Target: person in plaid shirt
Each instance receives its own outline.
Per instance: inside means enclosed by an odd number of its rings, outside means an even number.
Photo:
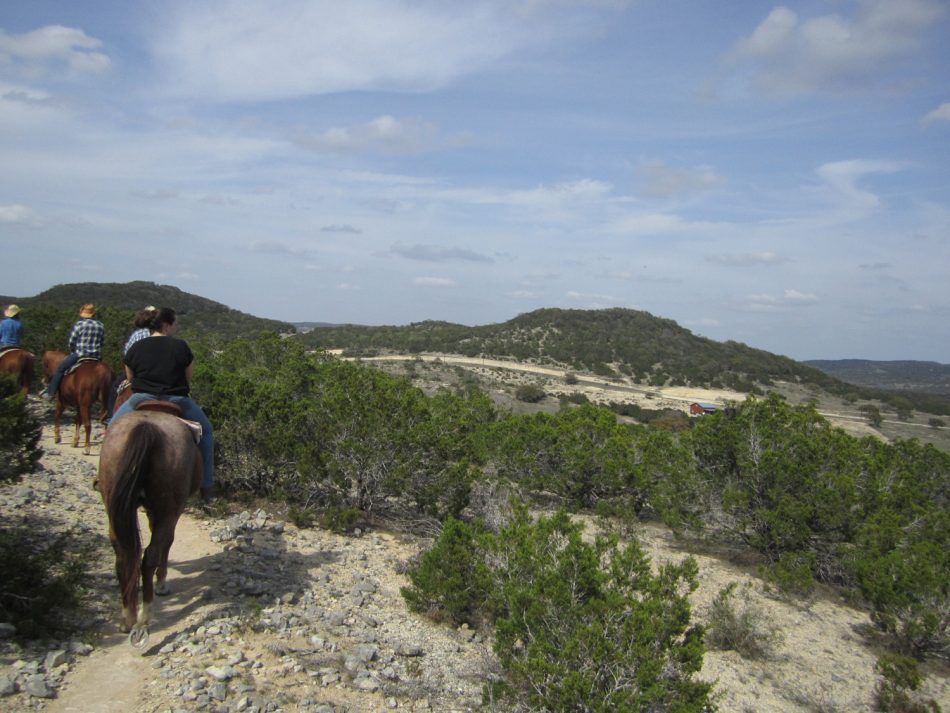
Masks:
[[[75,323],[72,329],[69,340],[69,348],[70,352],[60,364],[50,381],[44,397],[48,399],[54,398],[58,390],[60,382],[65,372],[81,358],[88,358],[101,359],[105,333],[104,325],[94,318],[97,310],[93,304],[84,304],[79,312],[80,320]]]

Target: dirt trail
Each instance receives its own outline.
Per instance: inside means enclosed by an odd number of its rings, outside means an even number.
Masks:
[[[170,555],[168,581],[172,592],[167,596],[157,599],[153,609],[149,643],[141,649],[134,649],[117,627],[119,605],[118,590],[112,589],[114,617],[92,654],[77,659],[75,667],[54,699],[46,709],[52,713],[115,713],[137,710],[147,682],[155,676],[147,653],[155,651],[183,630],[190,612],[200,607],[211,584],[211,579],[190,565],[219,549],[209,538],[204,525],[186,512],[179,521]],[[79,458],[97,468],[101,435],[99,428],[91,455],[83,455],[81,449],[72,449],[68,444],[56,445],[52,442],[52,428],[47,426],[44,430],[41,446],[48,451],[68,453],[70,458]],[[148,523],[140,510],[139,523],[144,543],[148,541]],[[107,529],[104,510],[102,516],[103,534]]]

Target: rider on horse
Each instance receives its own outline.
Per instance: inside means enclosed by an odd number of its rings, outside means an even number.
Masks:
[[[158,308],[150,305],[136,313],[133,323],[135,328],[129,336],[123,348],[123,355],[128,352],[131,346],[142,339],[151,336],[150,324],[158,314]],[[123,373],[118,375],[110,390],[107,412],[111,418],[114,412],[117,397],[130,386],[130,382]]]
[[[18,315],[20,311],[20,307],[15,304],[10,304],[4,311],[5,320],[0,321],[0,350],[20,346],[22,338],[22,324]]]
[[[125,372],[131,383],[132,396],[117,409],[110,422],[110,427],[144,401],[154,400],[171,401],[179,406],[183,418],[197,422],[201,425],[202,433],[198,446],[202,456],[203,474],[200,491],[204,500],[210,500],[214,483],[214,450],[212,425],[203,411],[189,396],[194,363],[194,356],[186,342],[173,336],[177,331],[177,318],[174,309],[166,307],[159,309],[150,323],[150,336],[131,345],[124,358]]]
[[[50,380],[44,398],[50,399],[55,398],[60,382],[66,371],[82,358],[101,360],[105,329],[102,323],[94,318],[97,310],[93,304],[84,304],[79,312],[80,320],[75,323],[72,329],[68,344],[70,352],[60,364]]]

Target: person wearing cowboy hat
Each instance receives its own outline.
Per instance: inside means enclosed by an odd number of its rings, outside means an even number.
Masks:
[[[22,338],[22,324],[18,315],[20,311],[20,307],[14,303],[5,308],[4,313],[5,319],[0,322],[0,349],[4,349],[12,347],[20,347]]]
[[[50,381],[46,392],[40,395],[47,399],[54,398],[58,390],[60,382],[65,372],[81,358],[88,358],[101,359],[105,335],[105,331],[103,323],[95,319],[96,309],[93,304],[84,304],[81,308],[79,313],[80,319],[73,325],[68,344],[70,352],[60,364]]]

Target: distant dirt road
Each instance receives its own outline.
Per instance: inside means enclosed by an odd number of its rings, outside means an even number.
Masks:
[[[708,403],[721,407],[730,402],[742,402],[746,395],[739,392],[689,387],[646,387],[612,382],[603,378],[575,374],[579,385],[603,392],[611,392],[661,400],[653,402],[653,407],[662,406],[687,409],[688,404],[696,402]],[[412,361],[439,362],[461,366],[503,369],[516,372],[527,373],[563,380],[566,374],[572,372],[568,370],[504,360],[436,354],[411,355],[390,355],[371,357],[344,357],[348,360],[357,360],[365,362],[382,361]],[[866,416],[835,412],[819,411],[820,415],[842,426],[847,426],[850,431],[860,431],[859,435],[870,434],[880,435],[868,426]],[[899,423],[903,425],[925,429],[931,427],[927,424],[904,422],[885,419],[886,423]],[[338,356],[343,350],[328,350]],[[663,404],[662,399],[672,403]]]

